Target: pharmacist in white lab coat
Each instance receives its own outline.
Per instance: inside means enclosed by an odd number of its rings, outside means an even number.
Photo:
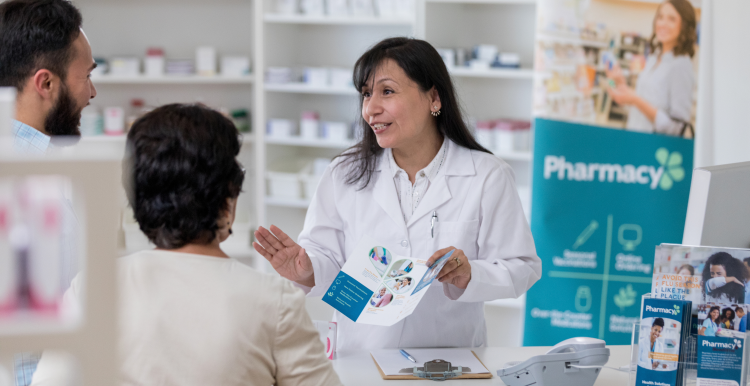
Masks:
[[[380,42],[363,55],[355,65],[354,82],[361,95],[364,132],[362,141],[336,159],[326,171],[308,210],[304,227],[297,244],[277,227],[257,229],[254,246],[281,275],[295,282],[311,296],[321,296],[335,278],[359,240],[366,236],[378,241],[395,254],[428,260],[428,265],[452,249],[457,249],[412,315],[390,327],[356,324],[337,311],[334,317],[339,327],[337,345],[338,351],[401,347],[476,347],[485,345],[488,341],[482,302],[505,298],[517,298],[526,292],[541,276],[541,263],[517,193],[512,170],[506,163],[492,155],[475,141],[463,121],[450,76],[439,54],[427,42],[406,38],[391,38]]]

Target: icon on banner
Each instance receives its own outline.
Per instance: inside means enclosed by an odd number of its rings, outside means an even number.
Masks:
[[[623,249],[626,251],[633,251],[641,243],[642,239],[642,229],[639,225],[635,224],[624,224],[619,227],[618,236],[618,240],[621,245],[623,245]],[[635,239],[625,239],[625,231],[635,231]]]
[[[572,249],[576,249],[585,243],[593,234],[598,228],[600,224],[596,220],[592,220],[590,224],[585,228],[577,238],[572,248]]]
[[[577,311],[582,312],[587,312],[591,308],[592,302],[592,296],[591,289],[587,286],[579,286],[576,293],[575,300],[575,307]]]
[[[332,292],[328,292],[328,296],[334,296],[334,293]]]
[[[632,306],[635,302],[637,298],[637,293],[633,289],[631,284],[629,284],[624,288],[620,288],[619,293],[614,296],[614,304],[620,308],[622,313],[626,307]]]

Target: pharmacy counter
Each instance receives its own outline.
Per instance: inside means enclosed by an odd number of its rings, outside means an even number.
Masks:
[[[335,369],[344,385],[353,386],[385,385],[390,386],[413,386],[417,384],[425,384],[420,380],[383,380],[380,375],[368,351],[355,351],[357,352],[338,353],[336,358],[332,362]],[[551,347],[521,347],[517,348],[503,347],[473,348],[472,349],[493,374],[493,379],[471,379],[451,380],[447,385],[457,386],[464,385],[476,386],[487,385],[505,385],[496,373],[506,362],[525,360],[532,356],[545,354]],[[594,386],[628,386],[628,373],[603,368]],[[606,366],[618,368],[630,364],[631,345],[622,346],[607,346],[610,350],[610,358]]]

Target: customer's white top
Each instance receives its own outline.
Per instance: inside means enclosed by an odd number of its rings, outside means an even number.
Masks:
[[[325,350],[304,306],[304,294],[287,280],[258,272],[234,260],[200,255],[162,251],[144,251],[119,259],[120,298],[120,349],[123,385],[280,385],[341,385],[338,378],[325,354]],[[82,277],[78,276],[73,283],[72,294],[81,294]]]

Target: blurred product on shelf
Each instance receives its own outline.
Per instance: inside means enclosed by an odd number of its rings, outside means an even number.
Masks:
[[[215,47],[203,46],[205,47],[198,47],[196,50],[196,71],[198,75],[203,76],[215,76],[217,72],[217,56]]]
[[[306,111],[301,113],[300,128],[300,136],[305,139],[319,139],[320,135],[319,131],[320,127],[319,114],[314,111]]]
[[[190,75],[194,74],[194,68],[193,61],[189,59],[171,59],[167,60],[166,69],[166,75]]]
[[[225,76],[236,77],[242,76],[249,75],[251,70],[250,63],[250,58],[246,56],[222,56],[221,61],[221,75]]]
[[[527,152],[530,150],[530,134],[531,122],[520,120],[498,119],[496,120],[483,120],[473,123],[477,141],[484,147],[496,153]]]
[[[89,136],[104,135],[104,126],[103,117],[98,107],[90,105],[83,109],[81,114],[80,129],[82,136]]]
[[[99,57],[95,57],[94,60],[97,66],[93,71],[92,69],[91,75],[95,77],[100,76],[108,72],[108,63],[106,59],[104,58]]]
[[[293,81],[293,72],[291,68],[287,67],[268,67],[266,70],[265,79],[267,83],[272,84],[282,84],[289,83]]]
[[[303,81],[307,84],[311,86],[322,87],[329,85],[329,71],[327,68],[315,67],[305,67],[303,73]]]
[[[160,77],[164,75],[166,62],[164,53],[164,49],[152,47],[147,50],[146,57],[144,61],[144,75],[151,77]]]
[[[63,282],[62,240],[63,236],[63,207],[65,199],[62,192],[70,188],[70,181],[58,176],[35,176],[22,179],[0,179],[0,324],[5,319],[12,319],[20,314],[31,315],[46,319],[54,319],[61,316],[60,309],[64,288],[68,284]]]
[[[130,108],[128,116],[126,120],[125,132],[128,132],[135,121],[142,116],[152,110],[152,108],[146,107],[144,100],[139,98],[135,98],[130,100]]]
[[[374,13],[374,8],[372,0],[350,0],[351,13],[356,16],[374,16],[375,12]]]
[[[128,77],[137,77],[140,73],[140,59],[136,57],[114,57],[110,62],[109,70],[111,75],[115,76]]]
[[[330,85],[335,88],[344,88],[353,87],[352,76],[352,70],[350,69],[332,67],[328,69],[329,75]]]
[[[349,8],[347,0],[325,0],[326,10],[326,14],[333,16],[340,16],[349,15]]]
[[[243,133],[247,133],[251,132],[251,122],[249,109],[241,108],[239,109],[235,109],[231,111],[231,119],[238,131]]]
[[[275,11],[280,14],[292,14],[297,13],[297,0],[275,0]]]
[[[312,15],[319,16],[324,15],[325,11],[324,0],[300,0],[300,8],[302,13],[308,15]]]
[[[106,135],[114,136],[123,135],[125,126],[125,113],[123,108],[119,107],[107,107],[104,111],[104,131]]]
[[[288,138],[296,134],[296,129],[294,121],[286,119],[269,119],[267,122],[267,129],[266,134],[271,138]]]
[[[344,122],[323,122],[321,125],[321,138],[335,142],[346,142],[349,138],[349,126]]]
[[[278,162],[274,164],[275,171],[267,171],[268,189],[268,195],[273,198],[294,200],[305,199],[310,200],[315,192],[322,176],[331,161],[330,159],[324,158],[307,159],[301,158],[293,161],[283,162]]]
[[[480,71],[486,71],[492,68],[521,68],[521,63],[520,54],[511,52],[500,52],[497,46],[484,44],[474,46],[471,50],[463,48],[438,48],[437,50],[449,70],[462,67],[467,67],[473,70]]]

